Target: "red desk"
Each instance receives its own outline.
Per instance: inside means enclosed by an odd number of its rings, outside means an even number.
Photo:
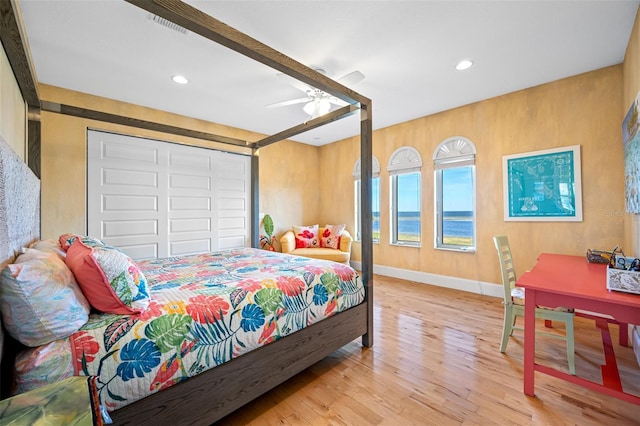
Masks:
[[[606,265],[588,263],[584,257],[552,254],[540,254],[536,264],[532,270],[523,274],[517,281],[516,285],[525,289],[524,354],[524,393],[530,396],[534,396],[534,373],[537,371],[640,405],[640,397],[623,392],[618,378],[617,383],[606,378],[605,371],[608,366],[603,366],[603,385],[535,363],[535,305],[553,307],[563,306],[610,315],[621,323],[640,324],[640,295],[611,291],[606,290]],[[617,374],[617,367],[613,358],[614,367]],[[608,359],[612,354],[605,354]]]

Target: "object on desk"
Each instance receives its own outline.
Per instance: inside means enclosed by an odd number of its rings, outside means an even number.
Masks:
[[[624,254],[615,254],[612,258],[610,262],[610,266],[619,269],[640,272],[640,258],[628,257],[624,256]]]
[[[515,287],[516,275],[509,243],[507,236],[493,236],[494,244],[498,253],[504,292],[503,304],[504,308],[504,317],[503,330],[500,348],[500,353],[505,353],[509,338],[515,329],[522,330],[524,328],[516,326],[516,320],[518,316],[524,319],[525,313],[523,288]],[[557,309],[548,309],[544,307],[535,307],[535,317],[551,321],[564,322],[565,326],[565,336],[550,333],[538,332],[540,334],[566,340],[566,348],[569,371],[571,375],[575,375],[575,355],[574,332],[574,309],[561,308]]]
[[[640,294],[640,272],[631,270],[622,269],[618,269],[609,265],[607,268],[607,274],[606,287],[608,290],[612,290],[629,293]]]
[[[588,249],[586,255],[587,261],[590,263],[609,264],[611,257],[611,252],[605,251]]]

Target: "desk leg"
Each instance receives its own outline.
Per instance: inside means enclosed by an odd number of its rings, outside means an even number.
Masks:
[[[621,346],[628,347],[629,345],[629,339],[628,324],[626,323],[619,323],[619,343]]]
[[[536,294],[535,290],[527,288],[525,290],[525,307],[524,330],[524,393],[530,396],[534,396],[534,378],[535,356],[535,310],[536,302],[535,300]]]

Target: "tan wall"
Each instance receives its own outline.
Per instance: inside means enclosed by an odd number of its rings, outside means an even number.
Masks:
[[[639,9],[627,49],[623,66],[623,82],[622,113],[620,121],[621,123],[633,101],[639,94],[640,90],[640,9]],[[624,247],[631,247],[634,249],[628,251],[633,252],[635,256],[640,256],[640,214],[625,214],[625,240]]]
[[[26,130],[27,120],[27,109],[4,49],[0,49],[0,135],[26,163],[26,156],[27,134]]]
[[[622,66],[618,65],[484,101],[376,131],[373,135],[373,154],[379,159],[381,167],[381,243],[374,245],[374,264],[495,283],[500,283],[496,254],[491,236],[502,233],[509,235],[513,247],[517,270],[523,271],[532,266],[541,251],[583,255],[587,248],[611,248],[624,240],[624,218],[617,213],[624,209],[622,182],[621,115]],[[503,221],[502,156],[517,153],[567,146],[581,144],[584,221],[580,222],[507,222]],[[434,250],[433,183],[432,155],[439,143],[452,136],[468,137],[477,147],[477,253],[466,253]],[[385,171],[392,152],[403,144],[413,146],[419,150],[423,160],[422,179],[422,248],[390,246],[389,241],[389,174]],[[356,138],[321,147],[320,164],[335,160],[335,169],[343,172],[323,174],[321,198],[323,220],[345,222],[353,229],[353,179],[350,173],[360,154]],[[354,244],[354,259],[360,259],[359,244]]]
[[[275,234],[278,238],[293,225],[307,225],[319,222],[322,203],[319,196],[320,184],[320,177],[323,176],[318,158],[319,152],[317,147],[289,141],[282,141],[259,150],[260,164],[260,213],[270,214],[274,222]],[[279,241],[275,246],[280,249]]]
[[[249,150],[220,144],[90,120],[43,111],[41,120],[42,126],[42,238],[55,238],[63,232],[86,233],[86,137],[88,128],[117,132],[130,135],[153,138],[161,140],[249,153]],[[272,214],[278,230],[293,223],[304,223],[315,220],[319,209],[316,192],[307,188],[315,186],[318,180],[318,170],[308,164],[317,164],[317,147],[285,141],[262,149],[260,173],[261,191],[261,211]],[[262,135],[199,120],[80,93],[43,84],[39,86],[42,100],[56,102],[118,114],[251,141],[259,140]]]

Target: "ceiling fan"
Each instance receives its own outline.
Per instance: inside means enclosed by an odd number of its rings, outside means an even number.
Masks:
[[[285,74],[278,74],[281,78],[285,78],[290,84],[305,93],[305,97],[289,100],[267,105],[268,108],[275,108],[304,103],[303,110],[311,119],[316,118],[329,112],[332,105],[343,106],[347,105],[347,103],[325,92],[305,84]],[[364,75],[359,71],[354,71],[343,76],[336,80],[339,83],[348,87],[357,83],[364,79]],[[315,69],[318,73],[325,74],[325,71],[321,69]]]

